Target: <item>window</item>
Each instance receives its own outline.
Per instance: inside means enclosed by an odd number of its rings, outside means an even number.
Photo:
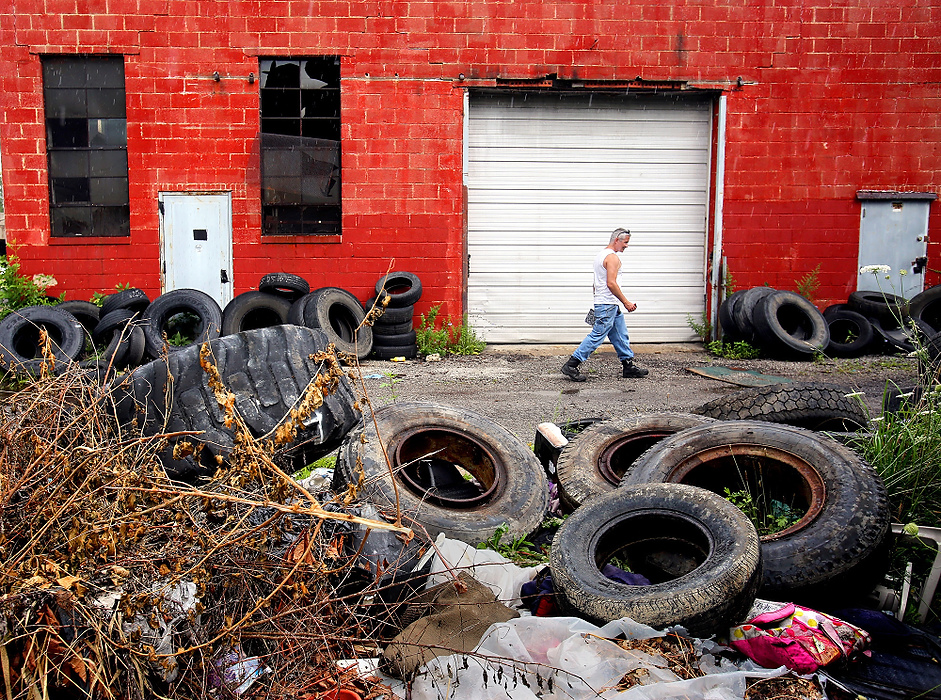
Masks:
[[[130,236],[124,63],[122,57],[47,56],[42,59],[47,153],[50,194],[51,235],[55,237],[86,236]]]
[[[335,235],[340,233],[341,200],[340,195],[340,62],[338,56],[294,59],[261,59],[260,64],[261,140],[261,170],[263,233],[267,235]]]

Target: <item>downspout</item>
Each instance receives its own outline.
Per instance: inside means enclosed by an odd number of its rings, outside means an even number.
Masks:
[[[463,93],[462,156],[462,232],[461,255],[461,272],[462,276],[461,293],[461,309],[462,315],[468,314],[469,257],[468,250],[468,198],[467,194],[468,188],[467,179],[469,163],[468,135],[469,129],[469,91],[464,88]]]
[[[710,284],[712,336],[715,340],[718,330],[718,313],[724,268],[723,249],[723,214],[725,159],[727,103],[727,98],[724,94],[719,97],[717,120],[716,179],[714,210],[714,234]]]

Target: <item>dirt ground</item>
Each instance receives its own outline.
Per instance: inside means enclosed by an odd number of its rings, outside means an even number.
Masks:
[[[901,387],[915,383],[917,360],[901,355],[869,355],[861,358],[794,361],[768,359],[727,360],[710,356],[698,344],[634,346],[637,364],[651,371],[645,379],[621,379],[619,365],[610,345],[605,345],[580,368],[590,376],[588,382],[573,383],[558,371],[575,346],[521,345],[491,345],[480,356],[452,356],[435,363],[418,360],[399,362],[368,360],[361,364],[367,395],[375,408],[393,402],[427,401],[463,407],[491,418],[529,444],[540,421],[561,422],[585,417],[626,415],[660,411],[690,411],[719,396],[745,388],[736,384],[696,375],[687,368],[719,366],[784,377],[797,381],[813,381],[842,386],[849,392],[862,391],[871,416],[879,415],[887,382]]]

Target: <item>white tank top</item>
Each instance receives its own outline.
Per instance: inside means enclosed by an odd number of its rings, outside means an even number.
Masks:
[[[604,265],[604,261],[608,254],[618,256],[612,249],[606,247],[600,251],[595,257],[593,265],[594,276],[593,291],[593,304],[616,304],[620,305],[620,301],[615,297],[607,286],[607,270]],[[620,259],[618,259],[618,266],[617,281],[619,286],[621,286],[621,272]]]

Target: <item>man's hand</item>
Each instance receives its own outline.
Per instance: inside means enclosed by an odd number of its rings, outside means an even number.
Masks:
[[[627,312],[631,312],[636,311],[637,307],[636,303],[631,302],[627,301],[625,305],[625,308]]]

